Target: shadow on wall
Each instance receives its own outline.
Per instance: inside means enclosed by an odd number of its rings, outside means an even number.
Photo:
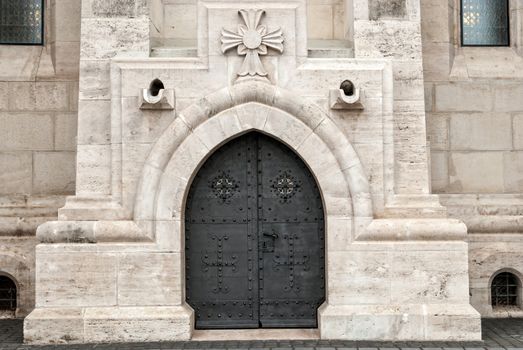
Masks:
[[[18,291],[15,281],[4,273],[0,271],[0,319],[5,318],[14,318],[16,314],[18,295],[17,291]]]

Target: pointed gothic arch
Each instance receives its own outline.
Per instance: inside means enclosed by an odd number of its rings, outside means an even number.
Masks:
[[[318,181],[325,205],[327,215],[353,218],[357,229],[364,223],[370,223],[373,215],[369,184],[358,155],[341,130],[317,105],[304,100],[285,90],[262,82],[250,82],[237,83],[229,88],[225,88],[203,98],[182,111],[156,142],[145,163],[135,202],[134,221],[170,221],[181,217],[188,185],[199,168],[212,151],[234,137],[255,130],[269,135],[287,145],[302,158]]]

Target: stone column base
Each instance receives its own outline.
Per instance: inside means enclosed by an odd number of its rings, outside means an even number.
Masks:
[[[190,340],[194,322],[194,312],[187,306],[150,307],[111,307],[69,308],[37,308],[24,320],[24,338],[26,343],[33,344],[92,343],[127,342],[149,342]]]
[[[319,311],[319,318],[321,339],[352,340],[393,341],[400,340],[405,341],[409,340],[416,341],[481,341],[481,321],[480,314],[470,305],[464,304],[386,305],[332,305],[324,304]]]

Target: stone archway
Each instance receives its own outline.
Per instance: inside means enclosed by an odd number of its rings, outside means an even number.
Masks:
[[[255,130],[269,135],[287,145],[303,159],[318,181],[328,215],[343,216],[354,218],[355,230],[371,221],[373,215],[371,198],[368,181],[358,156],[344,134],[320,107],[304,100],[283,89],[265,83],[255,82],[243,82],[216,92],[202,99],[185,109],[156,142],[145,163],[135,202],[134,221],[160,221],[180,219],[183,209],[187,186],[199,167],[212,151],[229,140],[244,133]]]
[[[180,282],[177,299],[186,312],[188,319],[194,320],[193,312],[185,303],[184,270],[184,209],[190,184],[201,166],[213,151],[230,140],[248,132],[255,131],[266,134],[283,143],[299,156],[307,166],[317,182],[322,199],[325,216],[326,254],[345,251],[355,235],[362,231],[372,220],[372,205],[368,182],[361,163],[355,151],[343,133],[329,117],[316,105],[300,98],[283,89],[264,83],[250,81],[239,83],[211,94],[181,112],[175,120],[164,132],[155,144],[145,164],[136,199],[134,218],[156,243],[158,247],[178,255],[175,273]],[[336,286],[336,277],[328,275],[332,264],[337,264],[335,259],[326,263],[326,298],[329,299],[329,291]],[[191,323],[194,328],[194,321],[186,321]]]

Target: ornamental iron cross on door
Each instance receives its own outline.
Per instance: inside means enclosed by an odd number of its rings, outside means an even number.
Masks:
[[[228,241],[229,237],[226,235],[223,236],[211,235],[211,239],[216,242],[216,259],[211,261],[209,257],[210,253],[205,250],[203,254],[202,261],[204,266],[203,269],[205,272],[209,271],[209,268],[216,268],[216,275],[217,285],[213,289],[213,293],[229,293],[229,287],[223,283],[223,277],[224,269],[230,268],[234,273],[236,270],[236,266],[238,259],[237,255],[232,255],[229,260],[224,255],[223,251],[224,247],[224,243]]]

